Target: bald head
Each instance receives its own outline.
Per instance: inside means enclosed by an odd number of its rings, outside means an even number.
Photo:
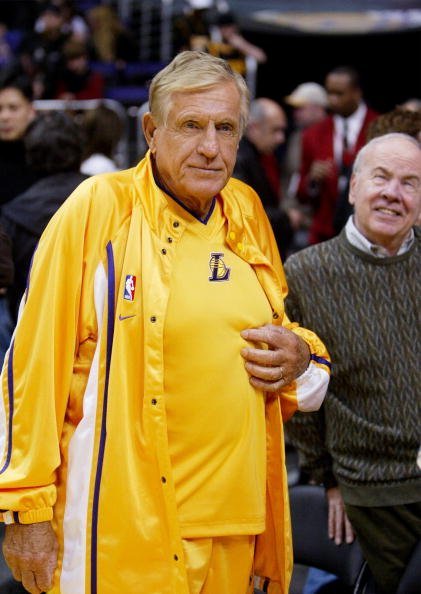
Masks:
[[[393,158],[394,154],[398,157],[402,155],[400,151],[409,152],[421,158],[421,144],[417,139],[407,134],[399,132],[392,132],[374,137],[362,147],[356,157],[353,167],[353,172],[358,173],[365,164],[367,158],[371,156],[372,153],[377,154],[385,153]]]
[[[247,128],[246,135],[249,141],[252,142],[260,153],[266,154],[270,154],[274,152],[276,148],[285,142],[285,132],[287,125],[287,119],[285,113],[279,104],[269,98],[261,97],[251,102],[250,109],[249,122]]]

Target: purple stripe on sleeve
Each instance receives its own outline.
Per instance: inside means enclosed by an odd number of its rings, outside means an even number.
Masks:
[[[107,335],[106,370],[102,416],[97,468],[95,481],[92,516],[91,539],[91,594],[97,594],[97,554],[98,532],[98,512],[101,481],[106,438],[106,428],[109,378],[113,336],[114,332],[115,304],[115,272],[113,251],[111,241],[107,245],[108,273],[108,302]]]
[[[10,463],[12,450],[12,436],[13,438],[12,429],[13,424],[14,404],[14,390],[13,367],[14,340],[12,341],[9,351],[7,374],[8,382],[9,415],[8,422],[8,442],[6,459],[4,464],[0,472],[1,475],[8,467]]]
[[[322,357],[320,357],[314,354],[311,354],[310,359],[313,360],[318,363],[326,365],[330,370],[331,368],[331,363],[326,359]]]

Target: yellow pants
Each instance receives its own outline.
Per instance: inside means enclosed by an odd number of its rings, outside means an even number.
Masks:
[[[253,578],[254,536],[238,536],[236,537],[202,538],[196,539],[183,539],[183,546],[188,577],[190,594],[251,594],[253,590]]]

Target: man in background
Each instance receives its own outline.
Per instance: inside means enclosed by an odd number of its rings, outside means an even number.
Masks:
[[[12,71],[5,71],[0,80],[0,206],[7,202],[26,189],[36,180],[36,176],[27,165],[25,156],[24,137],[28,127],[36,115],[32,103],[32,89],[30,80],[25,76]]]
[[[359,76],[355,69],[347,66],[340,66],[330,71],[326,76],[325,87],[328,97],[328,107],[331,114],[320,122],[306,129],[303,134],[302,145],[302,158],[298,196],[302,202],[310,204],[313,210],[313,220],[310,228],[309,243],[314,244],[333,237],[340,231],[350,213],[347,198],[347,192],[350,170],[357,151],[364,145],[367,126],[378,115],[365,102]]]
[[[281,188],[281,169],[278,149],[285,141],[285,134],[287,126],[287,119],[284,111],[278,103],[266,97],[256,98],[251,102],[249,119],[245,134],[240,143],[233,175],[248,184],[258,193],[271,223],[281,256],[285,259],[292,237],[292,229],[287,215],[281,208],[282,197]]]
[[[302,136],[305,129],[323,120],[327,114],[328,97],[324,88],[316,82],[305,82],[298,85],[291,94],[284,98],[285,103],[292,108],[292,124],[293,128],[287,139],[285,152],[282,162],[282,183],[284,199],[284,207],[287,212],[294,230],[293,252],[308,245],[308,231],[312,218],[312,210],[310,205],[304,204],[297,200],[297,193],[300,177],[300,172],[302,156]]]
[[[0,79],[0,213],[2,205],[6,204],[17,195],[25,190],[37,180],[37,174],[32,171],[27,164],[25,154],[24,138],[28,127],[35,115],[32,103],[32,89],[30,80],[25,76],[10,70],[5,70]],[[9,345],[13,326],[7,300],[7,286],[3,285],[0,289],[0,363],[3,362],[4,355]],[[6,233],[9,229],[3,228]]]
[[[80,172],[83,148],[83,135],[76,120],[64,112],[49,112],[39,115],[34,121],[25,138],[25,144],[27,160],[33,171],[38,173],[39,179],[25,191],[3,206],[1,221],[6,229],[11,240],[15,275],[14,282],[9,288],[7,296],[10,312],[14,323],[16,322],[19,306],[27,284],[32,257],[42,233],[55,212],[76,187],[87,177]]]
[[[300,465],[312,479],[325,486],[329,505],[328,535],[339,545],[343,540],[351,542],[355,532],[377,585],[379,594],[394,594],[413,550],[421,537],[421,473],[419,456],[419,420],[421,414],[419,392],[419,346],[420,342],[419,305],[421,230],[415,225],[421,211],[421,149],[417,140],[405,134],[393,133],[372,139],[357,155],[351,179],[349,197],[355,211],[337,237],[292,255],[285,264],[289,291],[286,304],[288,313],[295,320],[314,329],[325,342],[335,363],[326,399],[320,412],[305,416],[298,414],[287,423],[287,436],[300,453]]]

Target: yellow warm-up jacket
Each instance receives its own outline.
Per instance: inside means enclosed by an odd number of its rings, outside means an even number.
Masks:
[[[59,561],[51,593],[58,594],[189,594],[169,455],[163,386],[163,333],[171,272],[178,241],[186,225],[168,209],[168,199],[154,182],[149,155],[136,168],[90,178],[81,184],[55,215],[42,236],[34,257],[24,304],[3,369],[0,408],[0,520],[25,523],[52,520],[59,542]],[[288,326],[310,344],[312,371],[281,391],[278,398],[268,396],[266,404],[267,436],[267,519],[265,532],[257,537],[254,572],[269,584],[269,592],[287,594],[292,565],[292,552],[282,420],[297,408],[310,411],[319,407],[329,378],[329,358],[321,341],[311,332],[289,322],[283,311],[286,283],[270,224],[253,189],[232,178],[221,193],[222,210],[228,221],[227,242],[232,250],[252,265],[272,307],[274,323]],[[130,293],[135,278],[135,293]]]

